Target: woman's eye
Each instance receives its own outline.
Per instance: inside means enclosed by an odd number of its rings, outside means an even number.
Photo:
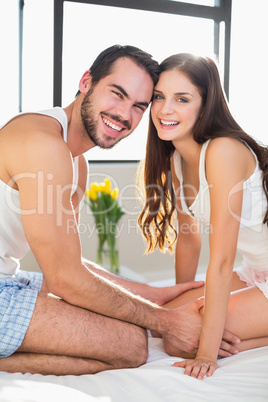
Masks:
[[[158,94],[154,94],[153,99],[154,100],[158,100],[163,99],[163,96]]]
[[[179,101],[177,102],[186,103],[189,101],[185,98],[178,98],[177,100]]]

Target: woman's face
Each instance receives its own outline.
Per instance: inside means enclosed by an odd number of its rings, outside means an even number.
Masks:
[[[159,138],[163,140],[172,141],[176,147],[176,142],[186,138],[187,137],[192,137],[193,128],[200,115],[202,107],[202,99],[197,87],[190,81],[186,74],[181,72],[176,69],[172,69],[161,73],[159,80],[154,90],[154,94],[151,111],[153,121],[158,133]]]

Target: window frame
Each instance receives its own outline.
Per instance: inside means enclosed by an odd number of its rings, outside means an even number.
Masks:
[[[63,36],[64,2],[78,3],[114,7],[118,7],[137,10],[148,11],[152,11],[184,16],[201,18],[214,20],[214,52],[216,57],[220,58],[220,27],[221,23],[225,23],[223,58],[224,56],[223,71],[223,85],[227,100],[229,97],[230,56],[231,28],[231,22],[232,0],[214,0],[214,6],[208,6],[169,0],[77,0],[54,0],[54,39],[53,50],[54,54],[53,67],[53,106],[62,106],[62,73],[63,63],[62,59],[63,53]],[[95,160],[91,163],[137,163],[140,161],[132,160]]]
[[[172,14],[209,19],[214,20],[214,53],[219,58],[220,38],[220,23],[225,22],[224,56],[224,65],[223,84],[226,96],[229,97],[229,81],[230,59],[231,22],[231,16],[232,0],[214,0],[214,7],[168,0],[79,0],[54,0],[54,47],[53,76],[53,106],[62,106],[62,65],[63,43],[63,13],[65,1],[76,3],[91,4],[105,6],[126,8],[147,11],[153,11]]]

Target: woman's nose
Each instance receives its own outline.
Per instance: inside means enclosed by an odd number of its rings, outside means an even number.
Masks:
[[[174,107],[172,101],[168,100],[165,100],[162,104],[161,112],[165,114],[170,114],[174,112]]]

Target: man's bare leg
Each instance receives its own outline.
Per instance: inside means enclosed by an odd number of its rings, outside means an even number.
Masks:
[[[146,362],[148,354],[147,347],[147,335],[145,330],[134,325],[103,316],[69,304],[60,299],[52,297],[45,293],[40,292],[38,296],[36,306],[27,332],[20,348],[12,356],[0,359],[0,370],[10,372],[24,372],[50,374],[58,375],[95,373],[104,370],[139,366]]]
[[[29,373],[34,374],[38,373],[44,375],[73,375],[94,374],[101,371],[115,369],[110,364],[103,362],[82,358],[54,355],[15,352],[15,353],[8,357],[0,359],[0,371],[12,373],[20,372],[24,374]]]

